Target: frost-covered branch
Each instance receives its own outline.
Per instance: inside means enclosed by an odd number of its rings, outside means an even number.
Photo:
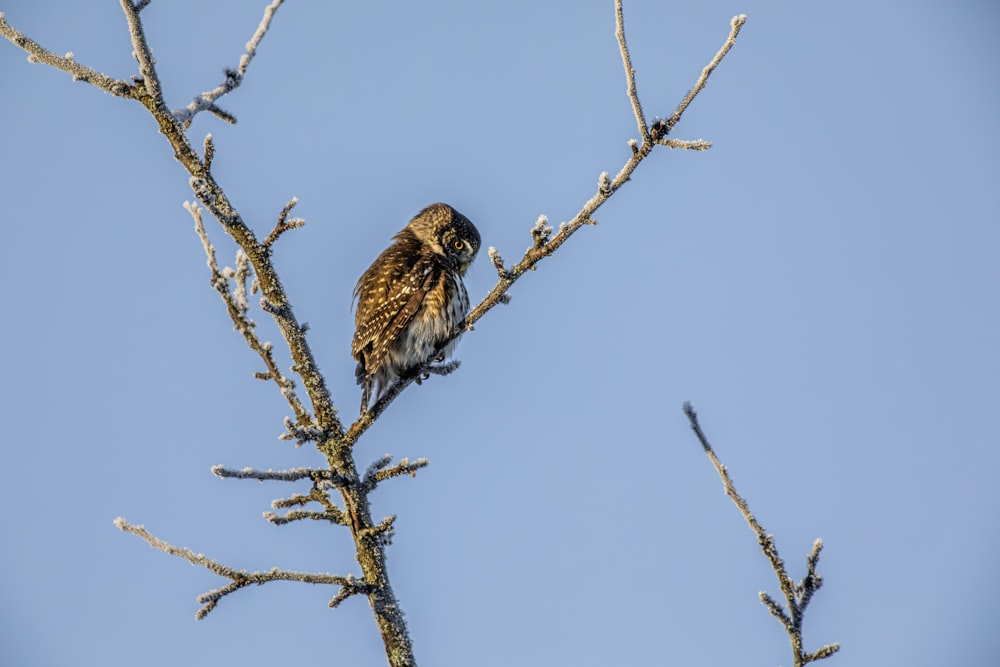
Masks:
[[[821,539],[816,539],[807,560],[807,575],[797,584],[793,583],[778,552],[773,535],[768,534],[751,511],[747,502],[737,491],[725,467],[717,457],[699,423],[697,414],[690,403],[685,403],[683,409],[696,436],[720,477],[726,494],[733,502],[756,536],[763,553],[767,558],[778,579],[780,588],[785,599],[784,607],[763,591],[758,594],[761,602],[783,625],[792,645],[795,667],[801,667],[810,662],[831,656],[839,650],[839,643],[829,644],[811,653],[805,652],[803,648],[802,628],[804,613],[814,594],[822,586],[822,577],[815,571],[823,544]]]
[[[254,374],[258,379],[274,381],[295,415],[298,427],[314,428],[312,417],[302,404],[295,392],[295,383],[282,372],[275,360],[271,343],[260,341],[255,332],[256,323],[248,316],[247,285],[251,270],[249,259],[241,248],[237,255],[237,269],[220,270],[217,262],[215,250],[204,227],[201,208],[192,202],[185,202],[184,206],[194,219],[196,233],[201,241],[207,258],[206,262],[211,274],[211,284],[220,296],[235,327],[243,336],[248,345],[264,362],[267,372]],[[230,291],[230,281],[234,283],[235,289]]]
[[[301,218],[293,218],[289,219],[289,215],[292,209],[298,202],[297,198],[293,197],[286,205],[280,213],[275,227],[262,244],[266,247],[271,247],[284,232],[299,228],[305,225],[305,220]]]
[[[725,42],[710,62],[703,70],[696,82],[669,118],[655,123],[652,129],[655,138],[662,138],[669,134],[693,100],[704,88],[710,76],[735,44],[736,38],[747,19],[746,15],[739,15],[732,18],[730,34]]]
[[[76,61],[72,53],[67,53],[63,56],[59,56],[39,44],[14,28],[7,23],[4,13],[0,12],[0,36],[4,37],[28,54],[28,61],[34,63],[42,63],[70,74],[74,80],[89,83],[107,92],[120,97],[133,98],[133,87],[125,81],[115,79],[83,65]]]
[[[242,83],[250,62],[256,54],[257,48],[270,26],[273,16],[284,0],[273,0],[265,9],[264,14],[254,34],[245,46],[245,52],[241,55],[237,69],[228,68],[224,70],[225,78],[222,83],[215,88],[196,97],[186,107],[173,112],[174,118],[187,130],[197,114],[202,111],[208,111],[227,123],[236,124],[235,116],[216,105],[216,101],[223,96],[234,90]]]
[[[142,538],[152,547],[173,556],[186,560],[192,564],[201,566],[221,577],[232,580],[232,583],[201,595],[198,600],[203,606],[196,614],[196,618],[201,619],[211,612],[223,597],[244,587],[254,584],[260,585],[273,581],[296,581],[304,583],[336,585],[342,587],[337,596],[342,594],[345,587],[352,590],[352,594],[367,592],[369,587],[353,577],[318,573],[305,573],[274,568],[266,572],[239,570],[225,565],[187,548],[174,546],[152,535],[142,525],[132,525],[119,516],[114,523],[118,528]]]
[[[275,471],[269,470],[265,471],[247,467],[238,470],[216,465],[211,468],[211,472],[220,478],[239,479],[253,479],[259,481],[281,481],[292,482],[307,479],[317,482],[324,481],[334,486],[338,486],[346,483],[343,477],[332,471],[323,469],[299,468],[289,470]]]
[[[634,72],[624,30],[624,21],[622,0],[616,0],[615,4],[616,26],[616,35],[626,77],[627,94],[633,109],[633,113],[635,117],[641,138],[644,143],[649,141],[649,131],[638,95]]]
[[[371,464],[366,471],[362,480],[363,487],[369,492],[375,489],[380,482],[399,476],[406,475],[415,477],[418,470],[430,464],[428,459],[422,458],[412,462],[407,458],[403,458],[395,465],[389,466],[393,458],[391,454],[386,454]]]

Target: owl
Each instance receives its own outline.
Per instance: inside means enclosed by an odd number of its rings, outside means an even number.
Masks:
[[[438,347],[450,336],[469,311],[470,303],[462,278],[478,251],[481,241],[478,231],[471,221],[447,204],[436,202],[418,213],[360,277],[354,290],[356,301],[356,329],[352,343],[352,353],[357,362],[356,376],[358,384],[363,386],[361,409],[362,416],[368,408],[373,389],[376,401],[397,378],[411,375],[434,357]],[[441,359],[450,354],[457,342],[455,338],[437,355]]]

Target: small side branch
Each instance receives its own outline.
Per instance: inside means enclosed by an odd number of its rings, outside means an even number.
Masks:
[[[155,60],[149,47],[145,36],[142,21],[139,15],[148,3],[139,5],[133,4],[132,0],[120,0],[127,22],[133,45],[133,55],[138,62],[143,85],[151,100],[150,109],[165,112],[166,108],[158,76],[155,69]]]
[[[283,525],[301,520],[310,520],[327,521],[338,525],[351,526],[350,518],[336,504],[327,493],[327,489],[332,486],[338,486],[342,488],[347,484],[346,480],[340,479],[333,481],[326,479],[330,475],[322,475],[322,480],[319,475],[313,477],[313,486],[308,495],[294,494],[290,497],[272,501],[272,509],[284,509],[302,507],[314,502],[320,504],[324,509],[320,511],[293,509],[283,515],[278,515],[269,511],[264,513],[264,518],[275,525]]]
[[[245,46],[245,52],[241,55],[237,69],[228,68],[224,70],[225,78],[222,83],[215,88],[196,97],[183,109],[178,109],[172,113],[177,122],[182,124],[185,131],[189,128],[195,116],[202,111],[208,111],[227,123],[236,124],[236,117],[219,107],[215,102],[220,98],[236,89],[242,83],[250,62],[254,57],[261,41],[268,30],[273,17],[278,8],[282,5],[284,0],[273,0],[265,9],[264,14],[254,34]]]
[[[313,428],[313,420],[295,393],[295,383],[282,372],[275,361],[271,344],[260,341],[254,330],[256,324],[247,314],[249,308],[246,296],[246,285],[251,269],[247,255],[241,251],[237,257],[237,270],[230,273],[219,270],[214,247],[209,239],[202,220],[202,210],[198,205],[186,201],[184,205],[194,220],[196,231],[202,243],[206,256],[206,262],[211,274],[211,284],[222,299],[236,330],[242,334],[249,347],[260,357],[267,369],[267,373],[257,374],[258,379],[273,379],[295,415],[297,424],[304,428]],[[236,283],[235,291],[230,290],[230,279]]]
[[[321,573],[310,573],[282,570],[274,568],[266,572],[238,570],[222,564],[201,554],[196,553],[189,549],[172,545],[152,535],[142,525],[132,525],[119,516],[114,522],[119,529],[142,538],[152,547],[173,556],[186,560],[192,564],[201,566],[221,577],[230,579],[231,583],[221,588],[213,590],[199,596],[198,601],[203,605],[196,614],[196,618],[200,620],[213,610],[220,600],[227,595],[252,584],[260,585],[273,581],[296,581],[304,583],[336,585],[342,587],[336,596],[340,597],[345,588],[350,590],[345,596],[356,594],[367,594],[371,587],[351,577]]]
[[[341,512],[333,513],[326,511],[290,510],[283,515],[279,515],[271,512],[265,512],[263,515],[265,519],[275,525],[286,525],[293,522],[303,520],[308,520],[325,521],[339,525],[347,526],[351,525],[349,519]]]
[[[337,487],[343,486],[348,483],[338,473],[325,469],[299,468],[287,470],[275,471],[269,470],[265,471],[247,467],[239,470],[227,468],[221,465],[211,467],[211,473],[221,478],[238,479],[254,479],[258,481],[280,481],[293,482],[308,479],[316,483],[324,482]]]
[[[393,455],[387,454],[370,464],[363,477],[362,484],[365,493],[369,493],[376,488],[379,483],[391,478],[404,475],[415,477],[417,471],[429,465],[429,460],[423,457],[411,463],[408,458],[401,459],[398,463],[390,467]]]
[[[107,92],[120,97],[132,98],[134,90],[127,82],[114,79],[81,64],[76,61],[71,52],[62,57],[46,49],[30,38],[15,29],[7,23],[4,14],[0,11],[0,35],[27,53],[29,62],[45,64],[68,73],[72,76],[74,81],[82,81],[93,85]]]
[[[625,36],[622,0],[616,0],[615,4],[616,26],[616,35],[626,77],[627,93],[631,104],[642,142],[648,143],[650,136],[649,130],[638,95],[634,71]]]
[[[679,121],[687,108],[705,86],[710,76],[735,44],[738,35],[747,19],[746,15],[741,14],[733,17],[730,22],[731,28],[728,38],[707,66],[703,70],[695,84],[671,115],[665,120],[657,121],[652,128],[652,133],[655,139],[667,136]]]
[[[279,215],[277,223],[275,227],[263,242],[264,247],[270,248],[282,233],[294,229],[299,228],[305,225],[305,220],[301,218],[288,218],[291,211],[298,202],[297,198],[293,197],[286,205]]]
[[[768,559],[779,581],[779,585],[786,602],[784,607],[764,591],[759,594],[760,601],[776,619],[783,625],[792,645],[795,667],[801,667],[810,662],[831,656],[839,650],[839,644],[829,644],[812,653],[806,653],[803,648],[802,629],[804,612],[814,593],[822,586],[822,579],[816,571],[823,542],[817,538],[807,559],[807,575],[797,584],[793,583],[778,552],[773,536],[768,534],[753,514],[747,502],[737,491],[725,467],[717,457],[699,423],[697,414],[690,403],[684,403],[683,410],[696,436],[720,477],[726,494],[733,502],[756,536],[763,553]]]
[[[287,430],[277,437],[282,440],[294,440],[297,448],[309,442],[319,442],[323,437],[323,432],[319,429],[311,425],[303,426],[293,423],[289,417],[284,417],[284,424]],[[270,379],[270,375],[265,376],[258,376],[259,379]]]
[[[657,140],[658,144],[674,149],[679,149],[699,151],[709,150],[712,146],[711,142],[706,141],[702,139],[694,140],[682,140],[670,138],[661,138]]]

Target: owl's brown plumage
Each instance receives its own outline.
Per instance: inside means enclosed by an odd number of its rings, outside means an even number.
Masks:
[[[414,372],[430,360],[439,346],[448,338],[469,311],[469,301],[462,277],[478,251],[481,241],[477,229],[465,216],[446,204],[438,203],[427,207],[417,214],[361,276],[353,292],[357,300],[356,329],[352,344],[352,354],[358,363],[356,373],[358,384],[363,386],[361,414],[367,409],[374,387],[376,400],[394,380]],[[457,338],[441,352],[442,357],[451,353]]]

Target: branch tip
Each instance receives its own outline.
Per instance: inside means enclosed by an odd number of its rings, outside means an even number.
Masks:
[[[194,98],[185,108],[174,111],[172,115],[176,122],[181,123],[185,129],[189,128],[195,116],[202,111],[208,111],[229,124],[236,124],[236,117],[216,105],[218,99],[239,87],[243,80],[250,62],[254,57],[261,41],[269,28],[275,12],[282,4],[284,0],[274,0],[265,8],[263,16],[250,40],[246,42],[244,53],[240,56],[238,68],[224,68],[224,79],[216,88],[202,93]]]
[[[615,0],[616,35],[626,77],[627,92],[643,144],[649,140],[649,132],[638,95],[634,69],[632,65],[625,34],[622,0]]]

